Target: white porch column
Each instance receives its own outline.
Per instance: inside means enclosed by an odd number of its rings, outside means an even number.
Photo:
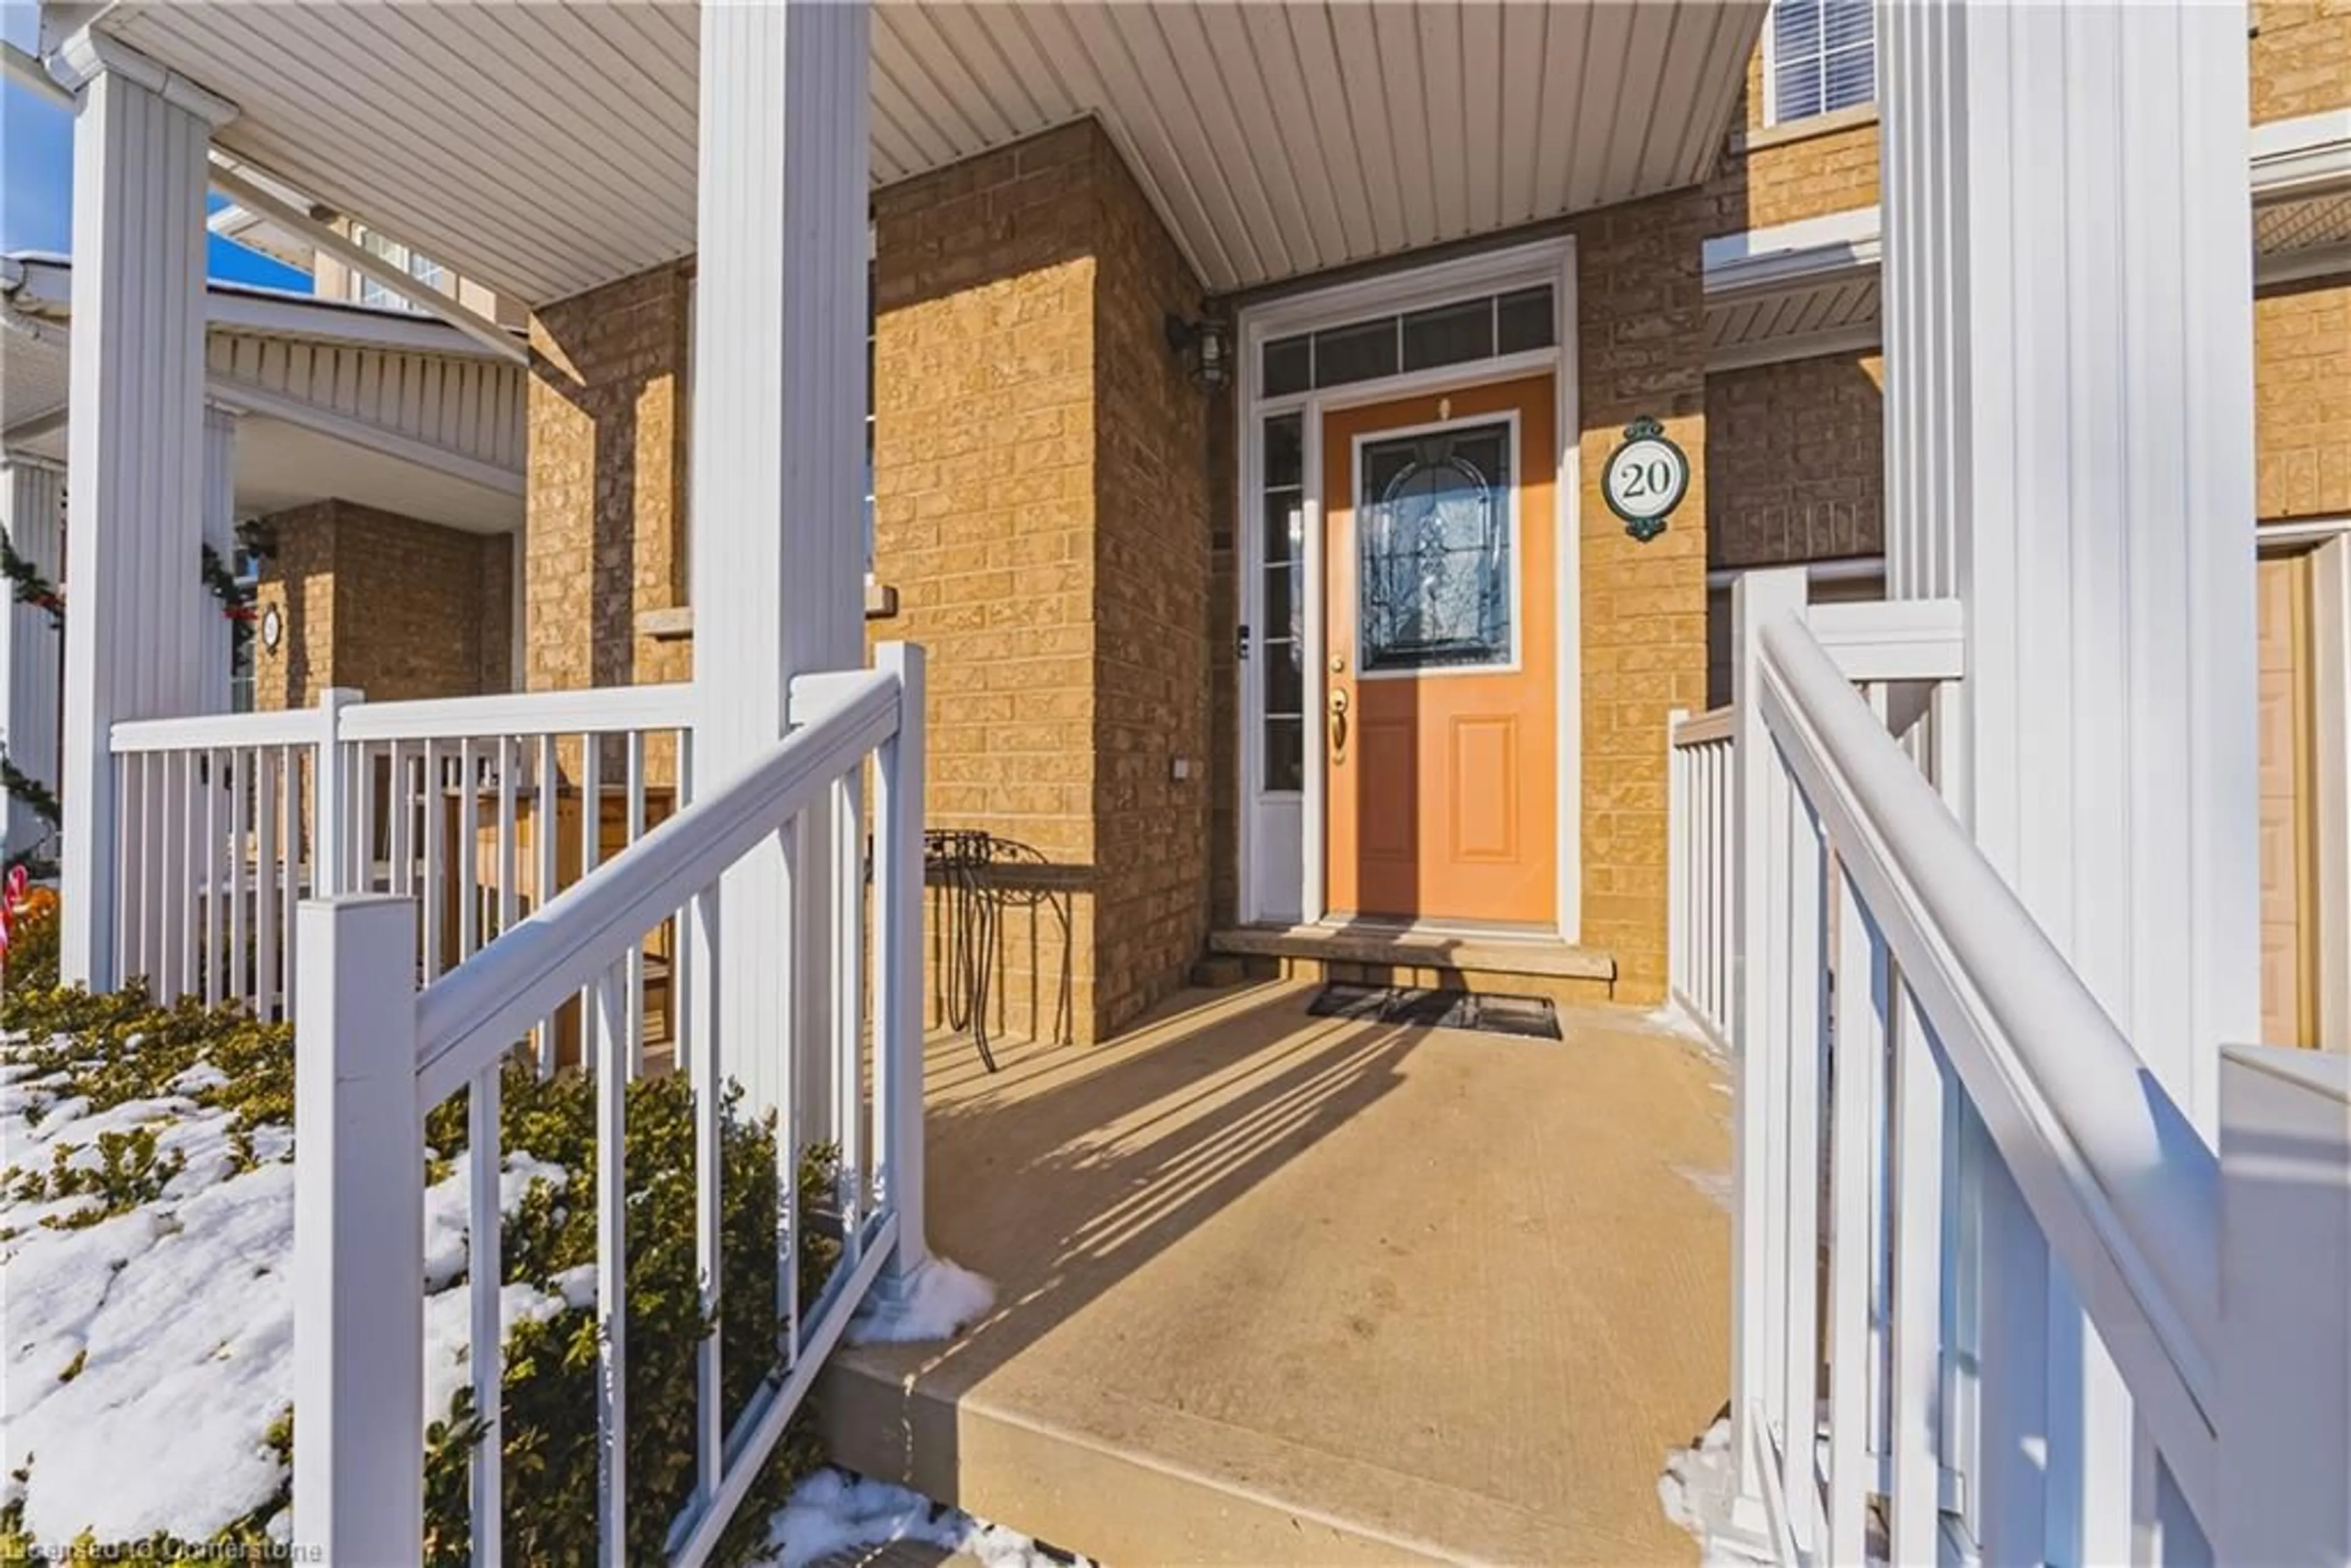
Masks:
[[[231,106],[102,37],[81,33],[63,51],[82,92],[75,134],[65,693],[60,790],[64,805],[62,966],[67,978],[113,985],[115,787],[108,737],[116,720],[189,714],[204,706],[203,654],[209,598],[199,575],[202,496],[206,156],[210,130],[231,114]]]
[[[2258,1030],[2252,301],[2245,6],[2190,0],[1996,6],[1891,0],[1878,7],[1883,103],[1888,585],[1896,598],[1956,595],[1967,603],[1969,649],[1955,800],[1984,848],[2196,1122],[2215,1126],[2220,1047]],[[1985,1381],[1955,1412],[1978,1426],[1968,1483],[1986,1561],[2135,1561],[2131,1531],[2157,1504],[2145,1471],[2136,1474],[2127,1396],[2003,1175],[1991,1168],[1979,1186],[1984,1239],[1972,1292]]]
[[[868,172],[868,12],[858,4],[759,6],[705,3],[702,9],[699,197],[691,571],[695,618],[696,782],[705,790],[738,771],[783,735],[792,675],[863,664],[862,479]],[[742,1081],[754,1105],[775,1105],[785,1090],[778,1068],[795,1024],[803,1041],[823,1039],[833,927],[823,862],[833,836],[825,813],[804,824],[789,911],[783,851],[772,846],[729,874],[721,889],[725,935],[719,1014],[726,1071]],[[798,1086],[805,1136],[825,1137],[831,1085],[803,1075]],[[783,960],[789,943],[798,978],[787,990]],[[821,1063],[828,1052],[806,1049],[799,1059]]]
[[[0,699],[5,703],[0,745],[17,769],[55,791],[58,781],[58,723],[61,695],[62,637],[49,614],[37,605],[15,602],[12,596],[0,612]],[[0,461],[0,524],[16,552],[54,583],[60,579],[63,538],[64,473],[57,465],[39,458],[12,453]],[[35,847],[49,829],[20,803],[10,801],[5,826],[5,853],[11,856]]]
[[[235,469],[237,413],[207,402],[203,414],[203,451],[202,538],[233,573],[236,567]],[[231,706],[233,627],[215,600],[207,590],[200,672],[202,686],[199,712],[227,712]]]

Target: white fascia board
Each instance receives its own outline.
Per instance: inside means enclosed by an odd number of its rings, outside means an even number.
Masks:
[[[72,90],[51,76],[38,57],[11,43],[0,40],[0,63],[5,63],[5,78],[54,105],[71,110],[77,107],[78,99]]]
[[[2257,288],[2333,277],[2351,272],[2351,243],[2311,246],[2255,256],[2255,281]]]
[[[1853,325],[1807,332],[1782,333],[1711,348],[1706,358],[1706,371],[1709,374],[1757,368],[1767,365],[1818,357],[1867,353],[1880,347],[1882,334],[1879,321],[1873,319]]]
[[[2252,193],[2255,203],[2261,204],[2324,193],[2338,187],[2351,187],[2351,108],[2254,126],[2251,133]]]
[[[1749,230],[1704,240],[1702,250],[1704,289],[1708,296],[1778,289],[1823,281],[1834,277],[1876,268],[1881,252],[1879,208],[1873,204],[1762,229]]]
[[[208,286],[208,325],[279,337],[476,360],[507,359],[446,322],[408,312],[254,286],[214,282]],[[7,294],[18,310],[64,319],[71,308],[71,264],[67,258],[46,253],[20,253],[5,258]]]
[[[210,292],[209,324],[273,336],[329,341],[476,360],[510,360],[443,321],[409,313],[300,295],[215,285]]]
[[[240,204],[233,204],[210,215],[207,225],[211,232],[228,241],[285,263],[307,273],[315,265],[315,247]]]

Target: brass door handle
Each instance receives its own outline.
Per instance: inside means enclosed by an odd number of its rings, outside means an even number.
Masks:
[[[1343,762],[1347,731],[1348,693],[1343,688],[1332,688],[1328,701],[1331,746],[1333,763]]]

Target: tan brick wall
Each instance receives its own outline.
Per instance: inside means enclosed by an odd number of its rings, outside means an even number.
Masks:
[[[1577,223],[1582,493],[1580,499],[1583,686],[1583,940],[1614,954],[1618,964],[1617,998],[1643,1004],[1663,997],[1666,978],[1666,715],[1673,706],[1698,707],[1705,697],[1707,614],[1705,579],[1709,485],[1700,246],[1715,208],[1703,189],[1608,209]],[[1664,534],[1646,545],[1633,540],[1604,501],[1600,482],[1606,457],[1632,418],[1654,414],[1692,461],[1692,488]]]
[[[1764,126],[1761,45],[1750,57],[1747,85],[1733,123],[1744,129],[1735,134],[1708,190],[1716,210],[1707,232],[1709,235],[1771,226],[1877,204],[1879,197],[1879,128],[1875,118],[1838,114],[1768,128]]]
[[[1736,132],[1711,187],[1719,208],[1712,235],[1769,226],[1874,204],[1879,201],[1879,128],[1874,118],[1860,123],[1839,123],[1841,116],[1822,116],[1819,123],[1838,128],[1806,135],[1802,120],[1768,129],[1763,123],[1762,53],[1760,43],[1750,57],[1743,102],[1734,116]],[[2251,116],[2256,125],[2351,106],[2351,0],[2254,0],[2250,7],[2253,29],[2249,44]]]
[[[1008,914],[995,951],[995,1026],[1040,1035],[1055,1028],[1064,970],[1078,1038],[1101,1034],[1095,944],[1096,213],[1094,131],[1081,124],[883,190],[875,198],[875,574],[898,592],[899,614],[870,625],[872,637],[921,642],[929,654],[927,825],[985,831],[1029,847],[1047,867],[1029,878],[1046,900]],[[941,946],[935,898],[931,952]],[[1071,918],[1066,939],[1054,902]]]
[[[332,685],[336,633],[334,549],[336,502],[327,500],[274,514],[262,520],[275,543],[255,591],[256,626],[275,609],[284,626],[277,649],[267,648],[257,634],[253,645],[255,707],[263,710],[310,705],[323,688]]]
[[[1092,138],[1098,246],[1094,308],[1096,421],[1094,809],[1098,899],[1098,1009],[1105,1028],[1117,1027],[1181,986],[1206,943],[1209,911],[1210,535],[1208,403],[1168,348],[1163,322],[1170,311],[1196,318],[1201,295],[1188,267],[1106,137]]]
[[[2336,278],[2280,287],[2257,295],[2254,308],[2257,483],[2257,515],[2265,521],[2351,514],[2351,280]]]
[[[1209,767],[1210,814],[1210,916],[1212,927],[1230,926],[1239,920],[1238,837],[1241,805],[1241,666],[1237,657],[1240,602],[1238,580],[1239,562],[1235,509],[1238,498],[1237,416],[1234,393],[1228,389],[1209,402],[1207,440],[1210,584],[1207,606],[1210,710]]]
[[[308,705],[327,686],[355,687],[375,702],[476,695],[508,690],[511,662],[511,541],[508,536],[473,534],[339,499],[280,512],[266,520],[277,544],[256,592],[258,610],[277,609],[285,630],[276,651],[255,643],[255,702],[260,709]]]
[[[537,691],[675,681],[691,677],[690,643],[639,634],[637,614],[684,603],[684,517],[687,456],[679,399],[687,350],[689,267],[671,264],[545,308],[532,322],[533,371],[527,397],[529,473],[523,566],[526,585],[525,686]]]
[[[2254,30],[2249,47],[2252,60],[2252,120],[2257,124],[2309,115],[2351,105],[2351,0],[2255,0],[2251,7]]]
[[[1706,379],[1708,561],[1711,567],[1752,567],[1883,552],[1883,360],[1878,353],[1824,356],[1712,374]]]

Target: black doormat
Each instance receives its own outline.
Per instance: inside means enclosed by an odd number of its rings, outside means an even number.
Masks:
[[[1563,1039],[1553,1004],[1545,998],[1341,983],[1323,986],[1308,1007],[1309,1014],[1373,1022],[1468,1030],[1527,1038],[1558,1040]]]

